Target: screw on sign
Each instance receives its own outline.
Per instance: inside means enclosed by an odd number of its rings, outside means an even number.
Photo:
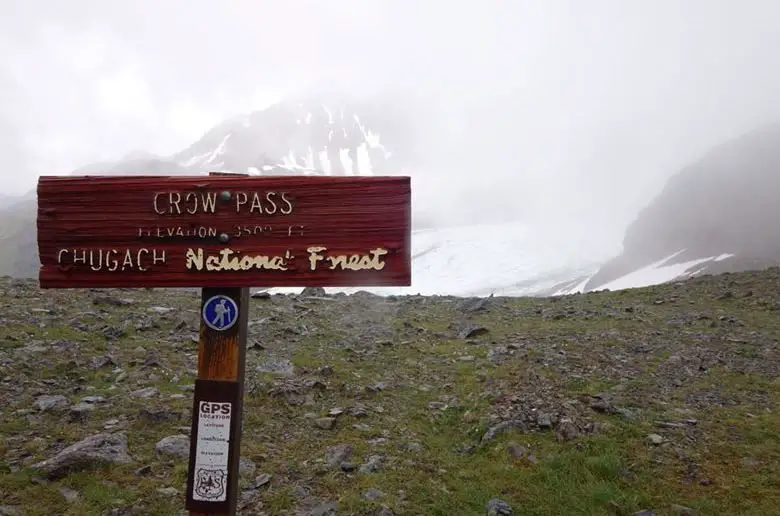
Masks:
[[[201,287],[201,322],[185,506],[192,514],[236,514],[250,285],[331,287],[344,286],[409,286],[411,282],[411,190],[409,177],[254,176],[214,173],[204,176],[43,176],[38,183],[38,246],[41,265],[39,280],[41,288],[136,288]]]

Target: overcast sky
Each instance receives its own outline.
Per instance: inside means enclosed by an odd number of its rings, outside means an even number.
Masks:
[[[406,87],[431,96],[448,116],[425,127],[441,126],[441,135],[468,137],[469,145],[460,146],[436,166],[452,172],[455,184],[479,166],[480,177],[502,182],[497,199],[509,202],[532,190],[549,202],[559,194],[561,204],[623,213],[637,209],[661,188],[665,179],[715,144],[780,117],[780,1],[776,0],[454,0],[252,0],[240,1],[170,0],[107,1],[103,0],[0,0],[0,139],[3,151],[0,191],[20,194],[33,187],[38,174],[63,173],[90,162],[118,158],[136,148],[167,155],[186,147],[215,124],[232,115],[259,109],[323,77],[339,77],[357,88]]]

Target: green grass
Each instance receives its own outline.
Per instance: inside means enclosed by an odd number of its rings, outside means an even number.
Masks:
[[[630,515],[643,509],[669,515],[673,504],[691,507],[703,515],[772,515],[780,505],[780,381],[778,377],[780,313],[771,309],[780,289],[777,271],[747,278],[731,290],[752,289],[754,297],[717,298],[734,277],[694,280],[684,289],[671,286],[561,298],[496,300],[488,310],[463,316],[447,299],[381,303],[277,298],[253,304],[250,320],[269,318],[257,333],[266,350],[249,350],[242,455],[256,462],[257,474],[272,474],[272,481],[257,492],[254,504],[268,514],[295,514],[303,501],[293,491],[303,488],[319,500],[337,500],[340,514],[369,515],[383,504],[404,515],[483,515],[488,499],[500,497],[524,515]],[[91,308],[89,294],[26,292],[23,301],[29,309],[59,307],[53,316],[37,313],[35,322],[18,315],[0,330],[0,356],[8,365],[0,373],[24,387],[7,397],[0,416],[0,504],[23,506],[27,514],[100,515],[112,508],[137,506],[143,514],[177,514],[183,507],[187,461],[157,457],[154,443],[190,425],[191,395],[180,386],[192,384],[196,349],[187,331],[170,333],[184,312],[159,319],[160,329],[137,333],[132,319],[150,303],[186,309],[198,304],[195,296],[143,291],[122,292],[117,296],[135,298],[134,306],[100,307],[99,314],[77,318],[96,329],[84,332],[68,325],[68,303]],[[108,419],[119,419],[134,463],[72,474],[54,482],[40,482],[31,466],[63,446],[103,430]],[[480,446],[480,439],[492,425],[536,405],[549,412],[576,406],[577,423],[597,422],[599,430],[566,442],[558,440],[554,429],[509,430]],[[30,408],[41,393],[65,394],[73,403],[90,394],[112,399],[97,406],[86,422],[72,422],[59,413],[38,414]],[[325,469],[323,459],[327,447],[344,443],[353,447],[352,462],[358,467],[374,454],[385,457],[380,471],[368,474]],[[288,357],[297,369],[293,377],[255,373],[256,366],[270,357]],[[366,417],[341,414],[332,430],[318,429],[312,422],[335,408],[365,407]],[[466,320],[490,329],[471,344],[457,338],[452,324]],[[608,392],[624,412],[604,414],[589,409],[588,397]],[[112,366],[94,371],[89,359],[109,353],[117,357],[126,376],[119,384]],[[163,409],[183,414],[181,420],[153,423],[138,418],[142,409]],[[487,360],[490,347],[513,344],[516,350],[499,365]],[[389,345],[378,345],[363,332],[370,327],[396,332]],[[127,320],[126,336],[111,342],[100,332],[103,325],[120,326]],[[153,399],[130,399],[126,393],[153,385],[161,394]],[[140,346],[155,353],[162,365],[152,368],[142,365],[148,354],[135,351]],[[507,451],[510,443],[524,446],[527,457],[515,458]],[[76,502],[67,502],[59,490],[65,486],[80,493]],[[34,341],[53,347],[30,354],[22,348]],[[9,314],[20,299],[0,298],[0,303]],[[369,502],[362,495],[374,487],[385,495]],[[679,428],[664,428],[658,422],[676,422],[695,419]],[[648,442],[651,432],[665,437],[661,446]],[[744,326],[717,320],[721,315],[737,318]],[[160,494],[159,488],[178,488],[179,495]],[[288,391],[290,397],[270,395],[273,389]],[[146,476],[135,472],[145,464],[152,468]],[[73,348],[56,348],[55,342],[72,342]],[[708,365],[704,371],[694,367],[700,357]],[[324,388],[306,386],[316,377]],[[327,366],[333,374],[317,376]],[[706,311],[711,319],[695,318]],[[242,478],[242,487],[255,477]]]

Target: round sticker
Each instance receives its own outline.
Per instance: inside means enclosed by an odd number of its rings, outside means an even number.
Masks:
[[[238,318],[238,307],[235,301],[230,297],[223,295],[217,295],[210,298],[204,303],[202,311],[202,317],[205,324],[210,328],[217,331],[223,331],[228,329],[234,325]]]

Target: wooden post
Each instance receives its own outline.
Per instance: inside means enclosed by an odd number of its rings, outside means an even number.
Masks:
[[[198,376],[196,380],[194,396],[186,506],[191,515],[214,514],[235,516],[237,506],[241,434],[242,428],[244,380],[249,304],[249,288],[202,288],[200,338],[198,356]],[[223,306],[225,311],[215,311],[218,306]]]
[[[192,516],[223,514],[234,516],[237,510],[238,488],[243,411],[243,398],[248,326],[249,288],[201,288],[199,345],[198,350],[198,369],[193,402],[189,465],[188,470],[186,507]],[[199,431],[201,415],[205,426],[211,418],[224,416],[225,403],[230,403],[230,414],[229,425],[222,425],[223,430],[227,426],[228,442],[204,440],[214,435],[200,435]],[[224,305],[234,311],[227,311],[222,330],[214,325],[210,308],[222,303],[224,298]],[[210,500],[203,500],[205,492],[211,488],[218,492],[222,488],[225,494]],[[213,456],[224,468],[208,470],[202,466]],[[202,413],[201,407],[217,407],[217,416],[209,411]],[[240,174],[213,172],[209,175],[244,175]],[[204,455],[223,452],[228,455]],[[211,483],[221,478],[221,483]]]

